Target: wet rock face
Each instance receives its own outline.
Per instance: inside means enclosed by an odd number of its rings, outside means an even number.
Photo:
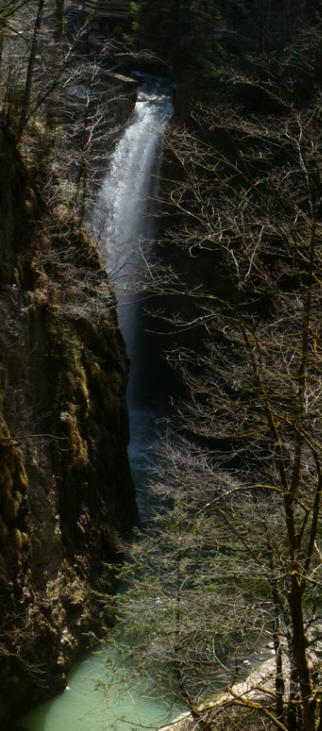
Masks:
[[[113,299],[108,280],[90,243],[84,235],[70,233],[66,224],[38,211],[30,185],[19,163],[19,158],[5,132],[0,129],[0,350],[1,354],[0,371],[0,716],[16,715],[35,702],[51,695],[63,687],[65,670],[77,652],[86,645],[84,631],[98,632],[110,618],[102,616],[96,593],[113,591],[114,579],[103,564],[121,560],[123,538],[136,520],[135,496],[127,459],[128,425],[125,398],[127,366],[123,343],[117,327]]]

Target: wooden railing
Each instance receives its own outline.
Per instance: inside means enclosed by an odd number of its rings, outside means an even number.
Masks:
[[[83,9],[90,14],[94,14],[100,17],[123,18],[129,17],[130,13],[130,0],[83,0]]]

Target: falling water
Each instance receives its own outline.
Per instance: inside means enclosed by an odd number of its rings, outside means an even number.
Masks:
[[[141,346],[144,338],[140,316],[142,312],[140,303],[145,284],[143,263],[155,234],[155,216],[157,209],[158,185],[162,151],[162,139],[166,124],[172,113],[170,90],[160,82],[151,83],[145,82],[141,87],[133,117],[114,152],[108,173],[101,189],[93,216],[94,234],[105,257],[107,269],[113,280],[117,298],[119,322],[131,361],[130,378],[128,393],[131,439],[129,454],[132,469],[139,493],[144,469],[147,450],[153,441],[153,405],[147,403],[144,394],[147,385],[141,382],[140,367]],[[114,650],[107,645],[101,654],[94,653],[77,663],[70,675],[68,689],[60,696],[41,705],[23,719],[23,726],[31,731],[60,731],[65,727],[69,731],[125,731],[135,728],[155,729],[168,723],[178,712],[178,708],[172,708],[169,698],[167,703],[149,695],[146,688],[131,688],[131,669],[126,669],[114,676],[113,665],[118,662]],[[141,494],[141,511],[145,505]],[[145,351],[142,358],[149,357]]]
[[[113,280],[118,304],[119,324],[125,340],[128,354],[133,357],[136,351],[138,318],[135,294],[141,292],[146,278],[144,271],[144,259],[155,233],[155,216],[159,183],[159,177],[162,154],[162,142],[165,126],[172,113],[172,106],[169,94],[160,83],[151,88],[146,81],[139,91],[132,123],[128,126],[118,144],[112,158],[110,168],[100,192],[93,216],[94,235],[104,254],[108,271]],[[130,393],[130,403],[133,397]]]
[[[129,412],[131,440],[129,450],[132,473],[137,486],[137,496],[141,515],[148,509],[144,487],[144,479],[147,455],[151,453],[151,449],[157,405],[151,396],[152,382],[160,380],[160,376],[152,359],[142,326],[142,302],[147,284],[146,264],[156,232],[156,215],[158,211],[159,180],[162,157],[163,138],[166,125],[172,114],[171,86],[163,80],[145,77],[140,86],[133,118],[120,140],[114,152],[108,173],[100,192],[92,220],[94,235],[105,259],[107,269],[113,281],[118,304],[117,308],[119,323],[131,362],[127,399]]]

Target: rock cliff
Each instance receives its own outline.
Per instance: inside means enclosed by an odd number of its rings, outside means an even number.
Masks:
[[[127,458],[128,425],[125,398],[127,366],[123,342],[117,327],[113,296],[105,273],[90,240],[67,221],[62,212],[49,213],[6,131],[3,127],[0,137],[0,453],[0,718],[17,715],[37,701],[49,696],[63,687],[65,671],[74,656],[87,642],[84,632],[97,631],[109,619],[100,615],[99,593],[113,591],[114,579],[104,564],[121,559],[123,537],[137,519],[135,498]]]

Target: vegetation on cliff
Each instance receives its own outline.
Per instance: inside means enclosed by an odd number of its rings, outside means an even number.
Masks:
[[[104,134],[115,125],[119,103],[111,110],[110,101],[118,95],[114,85],[103,98],[97,87],[107,89],[94,58],[87,62],[80,48],[82,32],[77,26],[67,29],[63,14],[63,3],[57,2],[55,8],[40,2],[2,2],[0,16],[1,103],[0,156],[0,299],[1,324],[0,452],[0,717],[21,713],[24,708],[64,688],[65,672],[76,652],[86,646],[88,630],[99,632],[111,616],[102,614],[97,595],[114,589],[114,574],[105,570],[104,564],[120,558],[120,541],[136,519],[134,490],[127,461],[128,424],[125,397],[128,366],[123,342],[118,330],[113,293],[102,263],[83,226],[90,180],[89,157],[98,151]]]
[[[176,343],[172,351],[170,336],[167,357],[182,378],[188,397],[179,407],[152,485],[163,501],[146,537],[139,536],[126,575],[132,587],[119,603],[120,631],[126,634],[123,650],[137,662],[139,675],[154,678],[158,688],[179,694],[191,712],[191,729],[274,728],[283,731],[313,731],[321,728],[321,400],[321,88],[320,3],[189,3],[136,2],[135,42],[161,55],[163,50],[178,80],[177,114],[167,133],[168,157],[164,168],[162,242],[157,266],[150,267],[151,289],[159,295],[161,317]],[[239,684],[250,662],[266,649],[273,651],[271,678],[248,688]],[[185,62],[193,51],[194,11],[201,17],[215,8],[217,25],[207,20],[206,54]],[[207,704],[206,697],[219,690],[227,692],[220,708]],[[215,29],[206,78],[203,73],[211,30]],[[187,56],[175,53],[185,41]],[[157,38],[153,31],[159,21],[162,33]]]
[[[320,501],[321,497],[321,40],[320,3],[300,0],[211,1],[191,0],[137,1],[133,5],[133,44],[140,55],[177,79],[176,117],[168,132],[168,159],[164,169],[162,243],[157,267],[150,266],[151,290],[162,298],[164,328],[175,332],[175,348],[166,357],[180,375],[186,394],[161,455],[154,490],[164,499],[147,536],[138,539],[125,574],[132,587],[118,604],[124,651],[138,662],[138,668],[168,694],[169,688],[186,702],[195,728],[210,731],[220,728],[276,728],[282,731],[321,731],[320,625],[321,603]],[[64,38],[63,7],[59,0],[48,15],[44,1],[20,3],[9,0],[1,8],[2,97],[4,122],[20,142],[21,158],[5,129],[1,137],[10,186],[2,185],[3,217],[2,275],[3,344],[1,447],[1,568],[2,628],[1,665],[4,711],[20,696],[47,694],[55,672],[61,685],[62,669],[84,629],[93,621],[92,586],[100,596],[109,589],[110,574],[102,572],[102,563],[115,559],[120,535],[136,515],[125,453],[127,426],[123,397],[127,369],[116,325],[108,282],[82,228],[90,186],[89,156],[100,149],[102,122],[108,113],[92,91],[100,85],[96,62],[88,65],[75,49],[82,45],[82,30]],[[235,687],[251,657],[270,644],[274,660],[271,681],[252,688]],[[198,702],[219,689],[227,692],[220,707]]]

